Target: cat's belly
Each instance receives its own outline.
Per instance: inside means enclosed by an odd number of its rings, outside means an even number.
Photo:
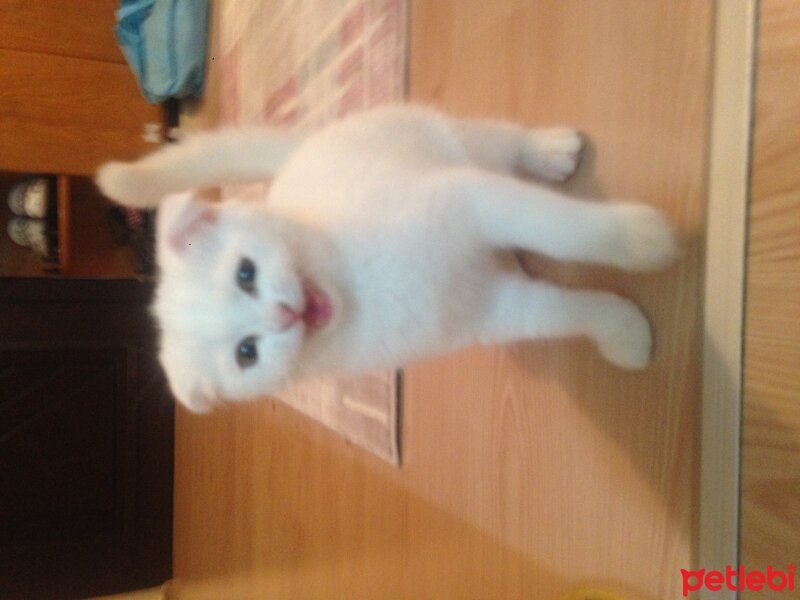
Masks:
[[[301,209],[309,213],[324,212],[326,218],[334,218],[342,211],[361,211],[367,208],[388,210],[395,205],[404,206],[417,200],[416,183],[427,174],[443,167],[468,164],[468,158],[461,143],[451,130],[451,125],[439,115],[425,109],[404,107],[391,107],[359,115],[335,124],[312,138],[294,154],[273,182],[270,199],[275,209],[295,215]]]
[[[476,338],[477,325],[488,309],[491,262],[491,258],[466,248],[438,248],[435,240],[423,241],[418,244],[380,250],[361,252],[356,247],[347,264],[348,278],[344,283],[347,315],[330,349],[330,360],[337,362],[337,368],[356,371],[373,368],[401,366],[411,360],[444,352],[472,343]]]

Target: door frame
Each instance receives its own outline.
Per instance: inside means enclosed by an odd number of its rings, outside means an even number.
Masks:
[[[739,526],[743,376],[743,339],[747,213],[749,197],[758,0],[733,0],[716,3],[711,126],[705,268],[700,492],[698,568],[724,571],[726,566],[739,564]],[[700,598],[736,599],[736,592],[712,592],[703,590]]]

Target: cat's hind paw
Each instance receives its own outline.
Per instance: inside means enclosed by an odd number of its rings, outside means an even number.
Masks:
[[[631,370],[637,370],[645,368],[651,360],[653,341],[650,325],[647,319],[638,307],[632,302],[626,299],[617,298],[614,310],[610,311],[597,334],[595,341],[600,352],[606,360],[621,368]]]
[[[580,133],[574,129],[563,127],[564,128],[532,129],[529,133],[522,151],[521,164],[523,170],[528,174],[548,181],[563,182],[573,175],[579,165],[584,145],[584,140]]]

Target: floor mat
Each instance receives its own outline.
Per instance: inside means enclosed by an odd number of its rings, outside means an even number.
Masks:
[[[406,0],[283,0],[268,2],[257,0],[241,0],[220,5],[215,15],[214,34],[218,36],[213,58],[219,79],[215,86],[218,121],[220,125],[244,125],[256,123],[284,124],[306,130],[313,129],[352,112],[402,99],[405,94],[407,15]],[[308,382],[284,395],[282,400],[393,464],[399,464],[399,374],[392,370],[354,379],[333,379]]]

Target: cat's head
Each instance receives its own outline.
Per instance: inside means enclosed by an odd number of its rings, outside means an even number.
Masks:
[[[205,412],[220,400],[241,401],[279,392],[292,382],[301,369],[304,349],[335,327],[340,309],[337,292],[309,255],[303,234],[296,226],[253,205],[228,201],[215,205],[198,199],[194,193],[171,195],[162,202],[158,217],[157,248],[160,277],[154,309],[161,328],[161,359],[175,397],[192,411]]]

